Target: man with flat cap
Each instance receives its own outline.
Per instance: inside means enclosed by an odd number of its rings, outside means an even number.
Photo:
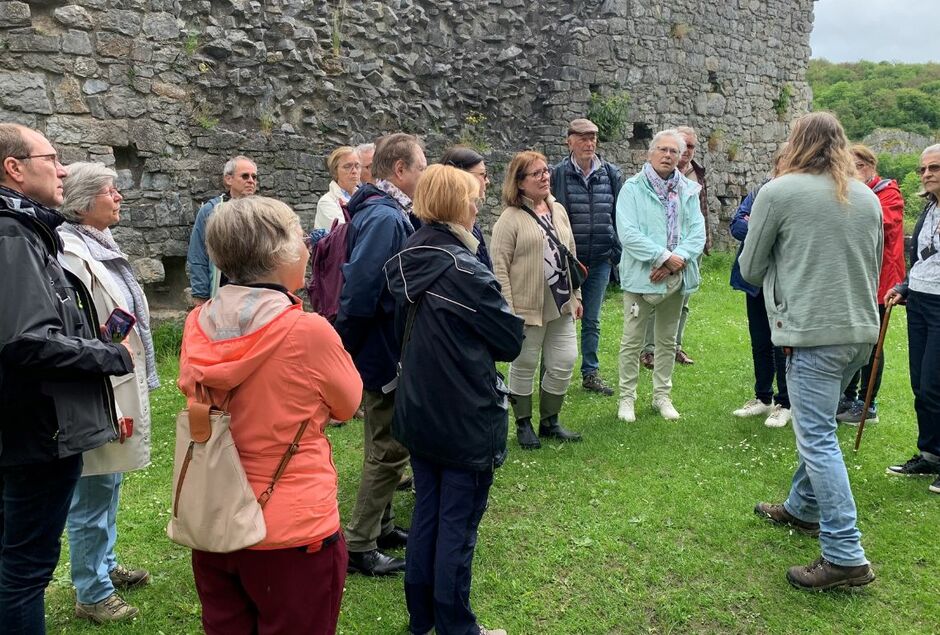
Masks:
[[[612,264],[619,262],[621,251],[615,227],[615,203],[624,179],[620,168],[604,160],[597,154],[598,138],[598,127],[588,119],[580,118],[570,122],[567,135],[568,156],[552,168],[551,185],[552,195],[566,208],[576,243],[576,254],[579,260],[588,267],[588,275],[581,288],[584,313],[581,322],[582,385],[584,389],[607,396],[613,395],[613,390],[600,378],[597,352],[600,335],[600,309],[610,277]]]

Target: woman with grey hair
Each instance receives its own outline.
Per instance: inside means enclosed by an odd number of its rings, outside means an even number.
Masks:
[[[127,604],[116,592],[148,584],[150,575],[143,569],[129,569],[118,563],[114,548],[117,536],[116,517],[123,472],[144,468],[150,463],[150,419],[149,392],[159,386],[146,297],[126,256],[115,241],[109,228],[119,221],[122,197],[114,184],[116,173],[103,165],[94,163],[73,163],[64,182],[64,201],[60,211],[68,222],[58,228],[64,247],[62,265],[79,278],[90,291],[99,322],[103,324],[114,309],[119,308],[134,315],[137,323],[126,338],[135,361],[134,374],[111,378],[117,440],[84,454],[84,469],[74,493],[67,522],[72,579],[76,589],[76,616],[102,623],[134,618],[139,609]]]
[[[647,160],[641,171],[626,181],[619,194],[616,206],[616,226],[623,249],[619,267],[621,286],[624,291],[624,324],[620,350],[620,400],[617,417],[624,422],[636,421],[635,405],[640,353],[647,324],[655,307],[656,319],[654,328],[655,344],[652,406],[667,420],[678,420],[679,414],[671,402],[672,374],[676,359],[674,352],[678,324],[684,297],[696,291],[701,281],[697,260],[705,245],[705,228],[698,197],[700,186],[682,175],[676,167],[685,149],[685,141],[677,130],[669,129],[657,133],[651,142]]]

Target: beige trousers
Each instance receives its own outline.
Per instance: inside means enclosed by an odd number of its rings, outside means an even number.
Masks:
[[[541,389],[553,395],[565,395],[567,391],[578,354],[576,328],[572,317],[566,313],[542,326],[526,325],[524,329],[524,341],[520,355],[510,364],[509,381],[509,389],[514,395],[533,395],[534,380],[541,356],[544,373],[540,382]]]
[[[639,370],[639,357],[647,327],[653,312],[654,306],[643,299],[643,295],[624,291],[623,295],[624,305],[624,324],[619,356],[619,385],[620,399],[636,399]],[[670,396],[672,385],[672,375],[675,364],[675,350],[677,329],[685,297],[681,288],[655,305],[655,320],[654,330],[655,350],[653,376],[653,399]]]

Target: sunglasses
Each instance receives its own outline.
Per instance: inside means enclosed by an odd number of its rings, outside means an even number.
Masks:
[[[921,177],[926,173],[940,172],[940,164],[933,163],[926,166],[922,166],[917,168],[917,172]]]

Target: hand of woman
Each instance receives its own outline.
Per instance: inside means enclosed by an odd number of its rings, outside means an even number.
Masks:
[[[663,267],[668,268],[669,271],[674,273],[681,270],[685,265],[685,260],[676,254],[672,254],[663,264]]]
[[[650,281],[654,283],[662,282],[668,278],[672,273],[669,268],[664,264],[663,266],[656,268],[651,271],[650,277]]]
[[[583,304],[577,299],[577,304],[575,308],[574,315],[575,320],[580,320],[583,316]]]
[[[897,304],[901,304],[905,301],[903,297],[896,289],[892,288],[887,293],[884,298],[884,304],[887,306],[891,306]]]

